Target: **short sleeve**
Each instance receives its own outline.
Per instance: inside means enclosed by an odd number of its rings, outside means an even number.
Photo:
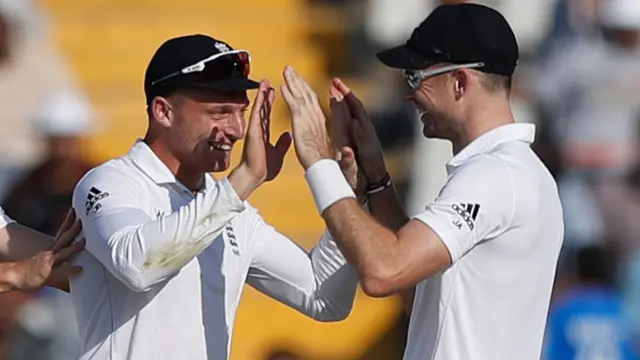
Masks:
[[[414,216],[414,218],[428,225],[440,238],[448,249],[454,264],[479,243],[497,236],[506,230],[513,218],[515,197],[511,174],[508,165],[501,160],[489,157],[483,157],[470,160],[452,173],[434,201],[428,205],[424,211]]]
[[[2,229],[6,227],[8,225],[14,222],[16,222],[12,219],[7,215],[6,214],[2,208],[0,208],[0,229]]]

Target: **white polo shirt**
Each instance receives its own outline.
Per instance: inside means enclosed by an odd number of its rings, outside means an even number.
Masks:
[[[83,273],[71,281],[71,293],[79,326],[83,359],[155,359],[223,360],[228,358],[235,314],[245,281],[270,296],[317,320],[331,321],[344,319],[350,312],[357,285],[357,275],[348,265],[328,233],[324,234],[316,248],[309,254],[263,221],[257,210],[239,199],[226,178],[218,182],[206,174],[206,189],[195,194],[182,185],[144,142],[138,141],[128,154],[108,162],[90,171],[78,184],[73,194],[73,206],[82,221],[87,251],[79,255],[76,262],[84,267]]]
[[[458,153],[447,165],[448,180],[434,201],[415,217],[429,226],[439,235],[451,254],[453,264],[441,273],[417,285],[411,317],[405,360],[540,360],[541,348],[557,261],[563,238],[562,210],[555,181],[530,147],[535,135],[535,127],[530,124],[510,124],[493,130],[481,136]]]
[[[9,217],[9,216],[5,214],[4,210],[0,207],[0,229],[2,229],[6,227],[8,225],[14,222],[14,220]]]

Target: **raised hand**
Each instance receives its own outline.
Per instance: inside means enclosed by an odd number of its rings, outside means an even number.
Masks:
[[[367,179],[369,183],[376,183],[385,177],[387,171],[381,146],[374,127],[361,101],[341,80],[336,78],[333,81],[332,87],[344,97],[350,116],[354,121],[349,121],[349,127],[350,141],[354,143],[356,157],[359,168]],[[344,114],[344,109],[339,111]],[[341,116],[346,117],[346,115]]]
[[[294,144],[296,151],[297,158],[305,170],[309,168],[315,162],[322,159],[333,159],[333,152],[326,126],[326,119],[318,102],[317,95],[301,77],[295,72],[291,66],[287,66],[284,71],[285,84],[281,88],[282,94],[291,112]]]
[[[345,99],[343,95],[335,85],[332,85],[330,89],[331,99],[330,97],[331,120],[331,142],[334,147],[335,158],[339,163],[344,174],[349,183],[357,195],[364,196],[364,192],[366,185],[366,180],[361,172],[358,168],[354,151],[354,145],[350,138],[350,132],[351,122],[357,120],[353,119]]]
[[[280,136],[275,146],[270,143],[271,110],[275,99],[275,92],[267,80],[262,80],[257,92],[252,109],[243,148],[242,162],[229,174],[228,179],[240,199],[244,200],[263,183],[274,179],[281,171],[284,159],[292,140],[290,134],[286,132]]]
[[[278,175],[282,168],[284,158],[291,144],[291,137],[288,132],[282,133],[274,146],[270,142],[271,113],[275,97],[275,90],[272,88],[267,80],[263,80],[257,92],[252,109],[243,150],[243,162],[251,172],[257,182],[256,187],[266,181],[271,181]]]

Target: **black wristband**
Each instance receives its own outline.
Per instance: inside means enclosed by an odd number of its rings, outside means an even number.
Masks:
[[[384,190],[392,185],[392,180],[390,174],[387,172],[385,175],[379,182],[371,184],[368,184],[365,190],[365,193],[367,196],[370,195],[380,192]]]

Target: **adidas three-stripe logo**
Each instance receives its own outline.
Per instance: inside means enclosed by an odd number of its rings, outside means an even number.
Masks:
[[[453,210],[460,215],[471,231],[475,226],[475,221],[477,218],[480,208],[480,204],[469,204],[461,203],[452,205]]]
[[[103,192],[95,187],[91,187],[88,193],[85,204],[85,214],[88,215],[92,212],[96,212],[100,209],[102,205],[99,201],[111,195],[107,192]]]

